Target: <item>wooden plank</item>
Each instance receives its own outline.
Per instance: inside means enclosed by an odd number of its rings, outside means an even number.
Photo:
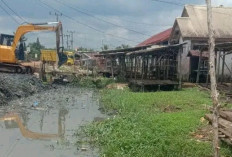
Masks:
[[[135,80],[131,79],[133,80],[129,80],[129,82],[134,84],[141,85],[178,85],[178,82],[177,81],[165,80],[141,80],[143,81],[139,80]]]
[[[221,117],[231,122],[232,122],[232,112],[230,111],[220,111],[219,113]]]
[[[229,145],[232,145],[232,141],[230,139],[226,138],[221,138],[221,140],[225,142]]]
[[[220,132],[226,136],[229,137],[231,137],[230,133],[226,131],[221,128],[219,128],[219,132]]]
[[[223,129],[224,132],[222,133],[226,133],[227,136],[232,137],[232,122],[225,120],[226,119],[219,118],[219,126],[222,130]],[[213,118],[212,114],[207,114],[206,113],[205,118],[212,123]],[[222,131],[221,129],[220,131]]]

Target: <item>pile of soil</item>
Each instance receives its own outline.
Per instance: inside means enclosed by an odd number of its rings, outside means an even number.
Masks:
[[[14,99],[18,98],[27,97],[33,94],[41,91],[45,89],[46,86],[38,79],[35,77],[31,75],[21,74],[14,74],[0,73],[0,105],[7,105],[7,102]]]

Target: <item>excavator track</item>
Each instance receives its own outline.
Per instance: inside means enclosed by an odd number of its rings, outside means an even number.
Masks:
[[[25,66],[18,64],[12,64],[4,63],[0,63],[0,72],[12,73],[25,74],[33,74],[34,72],[33,68],[29,66]]]

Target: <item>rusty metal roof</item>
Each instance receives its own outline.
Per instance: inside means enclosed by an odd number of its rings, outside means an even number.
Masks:
[[[158,44],[165,41],[168,41],[172,31],[172,28],[170,28],[166,30],[155,35],[154,35],[141,43],[136,46],[144,46]]]
[[[188,5],[186,5],[182,14],[182,17],[176,19],[174,27],[178,26],[182,37],[187,38],[207,38],[208,34],[207,17],[207,10],[206,6]],[[215,33],[215,38],[222,39],[228,39],[228,38],[232,39],[232,8],[228,7],[214,7],[212,8],[213,14],[213,25]],[[174,33],[173,31],[172,34]]]

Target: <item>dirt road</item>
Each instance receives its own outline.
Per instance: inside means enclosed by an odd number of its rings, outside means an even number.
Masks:
[[[75,156],[82,157],[94,157],[98,156],[97,150],[92,149],[87,145],[83,145],[78,148],[74,145],[77,139],[73,135],[78,128],[89,123],[95,119],[93,118],[104,117],[98,109],[99,102],[97,93],[95,91],[88,89],[82,89],[60,86],[55,89],[51,89],[29,97],[11,101],[8,106],[2,106],[0,109],[0,148],[2,157],[42,157],[40,156],[49,157],[71,157]]]

